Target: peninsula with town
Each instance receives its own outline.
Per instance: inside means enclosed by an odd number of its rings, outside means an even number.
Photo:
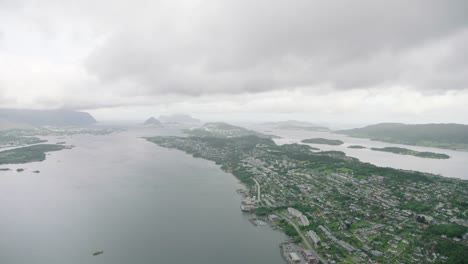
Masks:
[[[247,188],[239,191],[244,197],[240,206],[242,211],[255,213],[251,223],[260,224],[269,223],[273,228],[281,230],[291,238],[281,245],[281,252],[287,263],[464,263],[468,257],[468,181],[420,172],[381,167],[362,162],[339,151],[317,151],[306,144],[290,144],[278,145],[268,136],[223,123],[212,123],[188,132],[188,137],[165,136],[147,137],[147,140],[163,147],[181,150],[196,157],[213,161],[226,171],[238,178]]]

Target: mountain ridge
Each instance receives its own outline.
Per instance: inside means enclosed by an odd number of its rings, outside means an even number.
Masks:
[[[25,125],[40,126],[70,126],[91,125],[97,123],[96,119],[89,113],[71,110],[58,109],[54,110],[44,110],[22,109],[0,109],[0,120],[3,120],[4,122],[21,124]]]

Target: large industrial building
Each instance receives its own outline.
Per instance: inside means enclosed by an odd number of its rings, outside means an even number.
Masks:
[[[294,263],[298,263],[302,261],[301,260],[299,256],[296,254],[298,253],[292,252],[290,254],[289,252],[289,257],[290,257],[292,262]]]

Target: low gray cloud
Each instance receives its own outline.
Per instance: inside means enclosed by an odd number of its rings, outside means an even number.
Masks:
[[[459,59],[460,47],[465,45],[468,27],[468,17],[465,12],[468,8],[468,1],[389,1],[385,2],[369,1],[300,1],[220,1],[210,3],[214,11],[197,16],[195,20],[174,17],[164,18],[163,22],[185,29],[177,33],[159,24],[139,27],[138,22],[127,30],[118,31],[90,55],[86,65],[89,72],[97,76],[104,82],[130,81],[146,87],[147,93],[163,94],[172,93],[188,94],[262,92],[269,90],[326,85],[338,89],[372,88],[402,85],[417,89],[443,90],[464,89],[468,87],[468,79],[463,77],[467,67],[466,60]],[[427,48],[430,53],[444,51],[438,56],[431,54],[416,56],[418,50]],[[135,32],[133,28],[145,28]]]
[[[102,1],[86,0],[42,0],[0,0],[0,77],[3,82],[0,92],[3,98],[0,107],[99,109],[110,116],[114,115],[110,109],[142,109],[157,108],[169,112],[178,110],[207,112],[213,109],[228,112],[299,112],[362,115],[372,109],[374,115],[387,114],[396,111],[398,116],[442,111],[450,118],[466,110],[465,102],[468,95],[468,23],[468,2],[463,0],[376,1],[372,0],[349,1],[301,0],[196,0],[106,0]]]

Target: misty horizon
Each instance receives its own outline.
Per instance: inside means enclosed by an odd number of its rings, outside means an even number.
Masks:
[[[468,43],[468,18],[465,13],[468,8],[466,1],[395,1],[380,3],[372,1],[349,2],[311,1],[221,1],[82,1],[18,1],[2,0],[0,4],[0,108],[39,109],[69,109],[89,112],[99,121],[135,121],[163,114],[187,113],[205,120],[268,121],[295,119],[320,123],[324,122],[366,124],[385,122],[424,123],[468,123],[468,63],[465,59]]]

